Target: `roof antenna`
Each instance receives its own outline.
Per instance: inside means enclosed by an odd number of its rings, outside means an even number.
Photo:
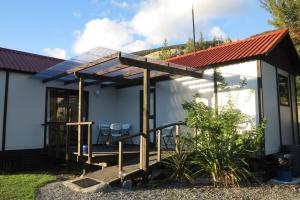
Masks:
[[[193,36],[194,50],[194,55],[196,52],[196,48],[195,33],[195,25],[194,18],[194,14],[193,3],[192,6],[192,16],[193,30]]]

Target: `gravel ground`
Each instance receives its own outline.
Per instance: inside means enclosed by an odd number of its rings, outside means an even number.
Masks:
[[[113,200],[120,199],[133,200],[144,199],[167,200],[178,199],[182,200],[203,199],[249,199],[298,199],[300,200],[300,185],[296,186],[275,186],[265,185],[249,187],[233,188],[225,188],[208,186],[173,184],[166,187],[146,188],[136,188],[130,191],[125,191],[121,189],[113,189],[109,192],[99,193],[77,193],[67,188],[60,182],[55,182],[45,186],[38,191],[37,199],[44,200],[51,200],[55,199],[68,200],[74,199],[79,200],[85,199],[90,200]]]

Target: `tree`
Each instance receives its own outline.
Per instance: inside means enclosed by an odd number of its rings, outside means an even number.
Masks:
[[[300,0],[260,0],[261,4],[261,6],[267,10],[272,16],[272,19],[268,21],[272,25],[278,28],[288,28],[292,39],[296,48],[298,52],[299,55],[300,53]],[[297,95],[297,100],[299,104],[300,98],[300,79],[299,75],[296,79]]]
[[[268,21],[272,25],[278,28],[288,28],[292,39],[299,54],[300,54],[300,1],[298,0],[260,0],[261,4],[261,6],[267,10],[272,16],[272,19]]]
[[[176,56],[176,53],[173,53],[171,49],[168,47],[168,43],[166,38],[165,40],[164,38],[163,45],[160,52],[159,53],[159,59],[164,60],[165,60],[172,57]]]
[[[184,51],[185,53],[189,53],[194,51],[194,42],[192,38],[189,38],[186,44],[185,50]]]
[[[203,34],[201,31],[199,34],[199,39],[197,45],[197,50],[201,50],[205,49],[205,43],[204,39]]]

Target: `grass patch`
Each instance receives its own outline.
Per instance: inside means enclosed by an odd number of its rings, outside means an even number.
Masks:
[[[44,174],[31,174],[27,173],[29,174],[24,174],[4,175],[0,175],[0,200],[21,200],[19,199],[30,200],[35,199],[37,188],[41,187],[50,182],[56,181],[56,177],[52,175]]]

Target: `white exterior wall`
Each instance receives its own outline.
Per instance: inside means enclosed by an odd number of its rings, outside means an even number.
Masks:
[[[228,87],[236,88],[240,86],[240,82],[244,79],[246,80],[246,85],[242,89],[229,91],[230,92],[218,92],[218,99],[219,107],[223,106],[227,103],[229,99],[233,100],[237,108],[239,108],[242,112],[246,114],[251,118],[257,123],[259,122],[259,107],[257,89],[258,85],[257,84],[257,61],[250,61],[219,68],[222,75],[225,79],[225,81],[228,85]]]
[[[211,69],[204,72],[206,80],[191,78],[190,77],[167,81],[158,82],[156,85],[156,118],[157,126],[160,126],[165,123],[184,121],[186,114],[182,108],[182,104],[187,101],[191,101],[193,97],[196,93],[200,93],[200,100],[210,106],[214,106],[214,97],[213,82],[211,78]],[[238,107],[245,113],[258,120],[258,99],[256,91],[257,87],[257,68],[256,61],[249,62],[241,63],[218,68],[225,78],[225,82],[232,86],[238,86],[241,79],[246,78],[247,80],[247,84],[243,90],[219,93],[218,96],[219,104],[224,105],[231,97],[238,100],[236,102]],[[133,125],[132,133],[139,133],[139,92],[143,87],[130,87],[128,88],[117,90],[117,101],[115,121],[123,123],[127,122]],[[134,141],[138,142],[138,138]]]
[[[117,102],[115,108],[115,115],[114,122],[125,123],[130,123],[132,126],[131,133],[134,134],[139,132],[140,121],[140,90],[142,90],[142,86],[134,86],[136,87],[132,87],[116,90],[117,94],[116,96]],[[139,143],[139,138],[137,137],[133,139],[135,143]]]
[[[282,145],[294,144],[293,143],[293,131],[292,124],[291,107],[291,102],[289,103],[290,105],[288,106],[281,106],[280,104],[280,113],[281,129]],[[282,75],[288,78],[289,78],[289,76],[288,72],[278,69],[278,74]],[[289,98],[291,101],[291,94],[289,91]]]
[[[0,152],[2,149],[2,138],[3,122],[4,105],[5,91],[5,84],[6,76],[5,71],[0,71]]]
[[[290,79],[290,87],[291,91],[289,91],[290,102],[290,106],[283,106],[279,105],[279,111],[278,108],[279,101],[277,93],[276,72],[275,67],[267,63],[262,61],[262,77],[263,93],[264,115],[267,120],[267,123],[265,131],[265,143],[266,155],[276,153],[280,151],[280,139],[283,145],[289,145],[294,143],[298,144],[297,122],[296,113],[296,109],[295,86],[294,79],[291,74],[289,78],[289,73],[281,69],[277,69],[278,74],[283,75]]]
[[[42,125],[44,123],[45,105],[45,97],[46,87],[52,87],[73,89],[77,89],[77,85],[73,84],[66,87],[60,82],[50,82],[42,85],[41,80],[31,79],[32,75],[19,73],[10,72],[10,79],[8,95],[7,121],[6,134],[6,143],[5,150],[29,149],[42,148],[43,144],[44,129]],[[111,88],[102,89],[96,86],[86,88],[89,93],[89,119],[96,122],[104,122],[113,121],[115,115],[114,111],[115,99],[115,89]],[[93,128],[93,141],[96,141],[98,134],[98,128],[95,124]],[[0,105],[4,105],[3,104],[2,95],[1,95]],[[3,120],[1,114],[0,119],[1,128]],[[99,95],[95,94],[95,90],[99,90]],[[2,82],[2,71],[0,77],[0,81]],[[2,114],[3,106],[1,106],[0,110]],[[0,84],[2,94],[2,90],[3,84]],[[2,133],[2,127],[0,132]]]
[[[279,119],[278,102],[276,76],[276,72],[275,67],[272,66],[262,61],[261,64],[262,81],[263,97],[264,117],[266,118],[267,122],[265,132],[265,149],[266,155],[272,154],[280,151],[280,142]]]
[[[46,84],[42,84],[40,80],[31,79],[31,75],[10,72],[10,79],[9,95],[7,119],[6,149],[22,149],[43,148],[43,127],[40,125],[44,122],[45,100],[45,92],[47,86],[62,88],[77,89],[77,85],[73,84],[67,87],[60,82],[50,82]],[[94,121],[93,134],[93,143],[97,141],[99,123],[110,123],[115,122],[128,123],[132,124],[132,133],[139,133],[139,114],[140,110],[139,94],[142,87],[138,86],[121,89],[107,88],[103,89],[98,86],[92,86],[85,89],[89,91],[89,120]],[[204,77],[209,80],[201,80],[192,78],[158,82],[156,86],[156,108],[157,126],[170,122],[184,121],[186,114],[181,105],[186,101],[190,101],[194,95],[198,92],[201,96],[200,100],[210,106],[214,106],[213,82],[211,79],[211,70],[206,70]],[[247,79],[247,85],[242,90],[227,92],[218,92],[219,105],[222,106],[231,98],[235,99],[238,107],[245,113],[253,117],[258,120],[257,70],[257,61],[251,61],[242,63],[224,66],[219,69],[225,80],[230,86],[237,86],[244,77]],[[273,78],[271,67],[266,68],[262,66],[263,74],[268,74],[263,79],[263,83],[265,115],[268,121],[266,133],[266,153],[276,152],[278,145],[278,135],[276,125],[276,108],[273,104],[278,105],[272,95],[276,94],[272,89],[274,79]],[[6,81],[2,77],[6,75],[0,72],[0,81]],[[0,125],[2,125],[2,116],[0,116]],[[99,89],[99,94],[94,92]],[[0,97],[0,105],[3,104]],[[138,143],[138,137],[134,142]],[[0,111],[4,108],[0,106]],[[0,84],[2,88],[4,84]]]
[[[93,126],[93,143],[96,144],[99,130],[98,128],[98,124],[101,123],[110,123],[114,121],[118,113],[116,113],[116,103],[117,105],[116,90],[113,88],[101,88],[98,86],[90,86],[92,87],[87,87],[87,88],[89,92],[89,120],[96,122]],[[94,93],[97,89],[100,93],[98,94]]]
[[[45,106],[45,86],[42,84],[38,84],[37,80],[29,79],[30,75],[25,75],[23,74],[10,72],[10,76],[8,98],[7,116],[6,137],[6,143],[5,150],[26,149],[38,148],[42,148],[43,142],[43,127],[40,125],[43,123]]]

